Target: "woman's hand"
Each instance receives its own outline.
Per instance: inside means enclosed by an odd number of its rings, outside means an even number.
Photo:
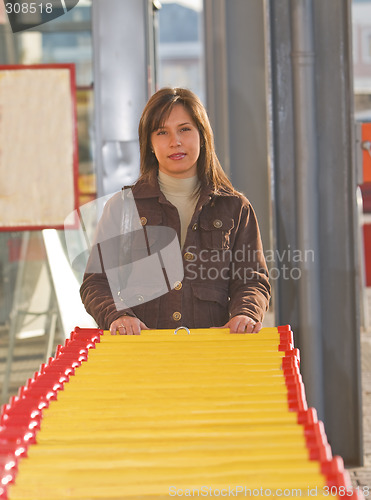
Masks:
[[[138,318],[126,315],[119,318],[111,323],[110,327],[110,331],[111,335],[116,335],[118,331],[119,335],[140,335],[140,330],[148,330],[149,328],[141,321]]]
[[[251,318],[245,315],[238,315],[231,318],[222,328],[229,328],[231,333],[257,333],[261,330],[262,326],[262,322],[256,322]]]

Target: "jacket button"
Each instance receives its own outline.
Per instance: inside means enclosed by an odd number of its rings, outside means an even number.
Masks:
[[[223,224],[221,220],[217,219],[213,221],[213,224],[215,228],[221,228]]]
[[[142,226],[146,225],[147,223],[147,218],[145,217],[141,217],[140,220]]]
[[[178,281],[174,283],[174,289],[176,290],[180,290],[182,287],[182,283],[179,281]]]
[[[196,223],[195,222],[192,226],[192,231],[196,231],[198,228],[198,224]]]
[[[173,318],[173,320],[178,321],[181,319],[181,313],[179,312],[174,312],[172,316]]]
[[[190,252],[186,252],[184,255],[185,260],[189,261],[193,261],[195,259],[195,255],[194,254]]]
[[[142,295],[138,295],[137,294],[136,299],[138,302],[139,303],[143,302],[144,301],[144,297]]]

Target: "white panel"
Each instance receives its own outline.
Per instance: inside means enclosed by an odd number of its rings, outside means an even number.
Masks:
[[[4,228],[62,226],[65,218],[75,207],[73,160],[74,136],[74,119],[70,77],[70,71],[66,68],[56,69],[32,69],[0,70],[0,227]]]

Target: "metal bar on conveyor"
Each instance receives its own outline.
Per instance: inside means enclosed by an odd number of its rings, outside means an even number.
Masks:
[[[64,346],[58,346],[56,353],[0,411],[0,500],[114,499],[165,498],[172,496],[274,496],[318,498],[333,497],[363,498],[359,491],[353,490],[341,458],[332,456],[322,422],[318,421],[315,409],[307,407],[305,392],[300,373],[300,358],[289,326],[263,329],[259,334],[232,335],[225,329],[179,330],[175,336],[172,330],[142,331],[140,336],[113,336],[101,330],[76,328]]]

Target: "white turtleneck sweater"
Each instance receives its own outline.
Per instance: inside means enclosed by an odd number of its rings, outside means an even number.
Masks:
[[[181,239],[180,244],[182,249],[186,238],[187,230],[196,206],[198,199],[198,190],[200,183],[197,175],[189,178],[176,178],[168,175],[163,172],[159,171],[158,174],[159,187],[168,201],[174,205],[177,209],[179,214],[181,227]]]

